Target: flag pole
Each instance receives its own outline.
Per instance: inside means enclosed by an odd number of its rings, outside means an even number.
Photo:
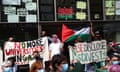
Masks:
[[[54,0],[54,10],[55,20],[56,23],[57,19],[57,12],[55,11],[57,11],[56,7],[57,8],[56,4],[56,0]]]
[[[40,23],[39,20],[40,22],[40,18],[39,15],[40,17],[39,10],[39,0],[37,0],[37,17],[38,29],[38,39],[40,37],[41,27]]]

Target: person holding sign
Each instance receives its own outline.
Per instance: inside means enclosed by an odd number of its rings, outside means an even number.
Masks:
[[[101,34],[99,30],[95,31],[95,34],[93,31],[93,24],[94,23],[90,22],[91,27],[90,30],[93,41],[99,40],[103,39],[102,38]]]

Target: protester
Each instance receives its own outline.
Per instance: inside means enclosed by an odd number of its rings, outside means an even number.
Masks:
[[[66,57],[65,56],[60,54],[57,54],[53,56],[52,61],[52,68],[53,68],[52,72],[67,72],[69,67],[67,61]]]
[[[44,29],[41,33],[41,37],[48,40],[48,44],[50,44],[52,41],[51,37],[47,36],[47,33]]]
[[[120,66],[118,65],[111,65],[108,70],[108,72],[120,72]]]
[[[12,69],[12,63],[10,61],[6,61],[4,65],[2,66],[3,72],[13,72]]]
[[[2,72],[2,68],[3,58],[3,51],[0,45],[0,72]]]
[[[36,58],[36,61],[33,63],[32,64],[30,68],[30,72],[44,72],[43,65],[43,63],[38,59],[40,58]]]
[[[40,54],[43,59],[43,63],[45,64],[45,62],[50,60],[49,57],[49,48],[48,50],[49,45],[51,42],[51,38],[48,36],[47,35],[46,31],[44,29],[41,33],[41,41],[42,39],[41,44],[44,45],[44,49],[42,53]],[[44,66],[45,66],[45,65],[44,64]]]
[[[35,62],[37,61],[35,60],[40,60],[42,63],[42,57],[41,59],[38,51],[34,51],[32,55],[33,55],[33,57],[32,61],[29,62],[29,66],[31,69],[31,65]]]
[[[8,58],[8,61],[10,61],[12,65],[11,64],[12,70],[12,72],[18,72],[18,68],[16,64],[16,56],[15,56]]]
[[[118,56],[116,54],[115,52],[111,58],[111,64],[114,65],[119,65],[120,64],[120,60]]]
[[[52,64],[51,61],[46,61],[45,64],[45,72],[51,72],[52,68]]]
[[[12,42],[13,40],[14,42],[14,37],[10,36],[8,39],[8,41]]]
[[[29,66],[30,64],[30,72],[38,72],[42,70],[43,69],[43,65],[42,58],[41,59],[38,51],[34,51],[33,54],[33,59],[30,63]]]
[[[112,57],[111,58],[111,66],[108,67],[108,72],[120,72],[120,60],[118,54],[114,53]]]
[[[18,68],[15,62],[16,61],[15,57],[10,57],[2,64],[2,68],[3,72],[18,72]]]
[[[98,30],[97,29],[94,33],[93,27],[93,23],[91,22],[90,22],[90,26],[92,26],[90,28],[91,40],[96,41],[97,40],[101,40],[102,38],[101,32]]]
[[[63,49],[62,48],[62,44],[57,35],[55,34],[53,34],[52,37],[52,42],[49,46],[49,56],[51,60],[53,56],[57,54],[61,54],[61,53]]]
[[[69,72],[71,72],[74,68],[74,64],[70,64],[69,68]]]
[[[108,56],[107,56],[105,61],[101,61],[100,64],[100,66],[96,67],[96,72],[107,72],[108,67],[111,65],[110,57]]]

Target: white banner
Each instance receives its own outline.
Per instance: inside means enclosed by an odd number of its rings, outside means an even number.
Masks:
[[[40,39],[30,41],[18,42],[6,42],[4,45],[4,51],[5,59],[10,58],[8,57],[16,56],[17,62],[22,63],[27,63],[32,59],[32,55],[33,51],[37,51],[36,50],[40,52],[40,54],[44,61],[45,61],[49,60],[49,56],[48,53],[49,55],[48,51],[49,53],[48,48],[48,39],[46,38],[38,38]]]
[[[79,43],[75,44],[75,47],[69,47],[70,55],[70,62],[73,63],[77,60],[78,61],[82,64],[87,64],[88,63],[95,62],[104,61],[107,55],[106,41],[104,40],[100,40],[102,41],[94,41],[90,43],[85,42],[83,43]]]

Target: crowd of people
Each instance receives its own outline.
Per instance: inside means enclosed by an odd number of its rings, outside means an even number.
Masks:
[[[119,44],[118,44],[114,41],[111,39],[107,41],[107,56],[105,60],[106,61],[94,62],[87,64],[82,64],[78,61],[75,62],[71,64],[70,62],[69,64],[69,58],[63,54],[63,50],[64,51],[62,47],[62,42],[61,44],[60,38],[59,40],[56,34],[53,34],[52,37],[52,41],[49,45],[50,55],[50,61],[45,62],[45,66],[43,65],[42,64],[42,60],[41,58],[37,58],[36,56],[41,57],[38,54],[40,53],[36,52],[33,54],[34,56],[34,57],[36,60],[33,64],[32,62],[32,66],[30,68],[30,72],[120,72],[120,59]],[[102,39],[98,32],[96,32],[95,35],[94,40],[98,40]],[[75,43],[79,42],[83,42],[81,38],[79,37],[73,42]],[[36,53],[36,54],[35,56],[34,54]],[[36,70],[34,71],[31,70]],[[57,43],[59,44],[56,44]],[[41,63],[38,63],[39,62]],[[35,68],[37,69],[34,69]]]
[[[48,45],[49,51],[49,61],[43,62],[43,58],[40,55],[39,51],[34,51],[32,55],[33,55],[33,60],[29,62],[29,72],[120,72],[120,53],[119,44],[118,44],[114,41],[111,39],[107,40],[107,56],[105,60],[106,61],[94,62],[87,64],[82,64],[78,61],[75,62],[71,64],[69,61],[69,56],[68,58],[65,54],[69,51],[65,51],[65,49],[70,49],[68,48],[69,44],[64,49],[64,45],[58,37],[57,34],[53,34],[51,38],[46,35],[46,31],[42,31],[41,37],[43,37],[48,38],[48,42],[49,46]],[[18,68],[17,70],[17,65],[15,63],[15,58],[8,58],[6,62],[2,66],[3,72],[19,72]],[[91,33],[93,38],[91,39],[96,40],[101,40],[102,38],[99,32],[100,31],[97,31],[94,33],[93,34],[91,30]],[[79,37],[72,43],[83,42],[81,38]],[[70,45],[74,45],[72,44],[70,43]]]

